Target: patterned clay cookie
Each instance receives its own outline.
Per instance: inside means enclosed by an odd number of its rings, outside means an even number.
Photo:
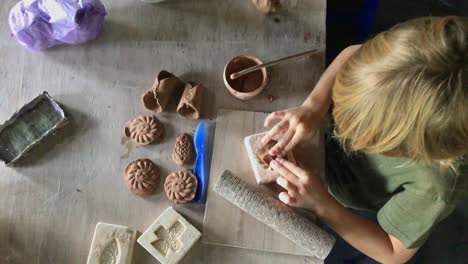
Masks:
[[[181,165],[185,165],[190,163],[194,160],[195,156],[195,153],[193,144],[193,140],[192,136],[186,133],[183,133],[178,135],[176,141],[172,155],[173,160],[176,164]]]
[[[164,186],[165,191],[168,198],[172,201],[177,204],[182,203],[186,203],[192,200],[195,196],[197,189],[198,182],[195,176],[188,170],[182,171],[174,172],[167,176]]]
[[[160,171],[157,165],[148,159],[139,159],[129,163],[125,169],[124,176],[129,191],[137,195],[148,195],[154,193],[158,185],[160,177]]]
[[[129,138],[136,143],[142,145],[146,145],[150,144],[158,139],[162,136],[163,132],[163,127],[160,121],[154,116],[138,116],[138,117],[128,122],[127,126],[125,128],[124,132],[125,136]]]

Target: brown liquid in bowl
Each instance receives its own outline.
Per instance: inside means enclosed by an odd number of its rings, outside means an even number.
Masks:
[[[229,77],[233,73],[235,73],[247,68],[257,65],[255,61],[245,57],[238,57],[229,63],[226,68],[226,79],[229,85],[234,89],[240,92],[245,93],[251,92],[256,90],[262,85],[263,81],[263,75],[261,70],[258,70],[239,77],[233,80]]]

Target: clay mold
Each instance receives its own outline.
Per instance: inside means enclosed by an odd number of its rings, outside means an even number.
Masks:
[[[96,226],[92,242],[87,261],[87,264],[131,264],[136,236],[136,232],[128,227],[99,222]]]
[[[275,159],[275,157],[274,157],[269,154],[269,150],[278,143],[277,142],[276,140],[270,140],[266,145],[261,148],[256,152],[257,160],[259,160],[260,164],[262,164],[264,168],[268,168],[271,161]]]
[[[129,163],[126,167],[124,173],[124,177],[128,190],[133,193],[137,195],[146,195],[153,194],[157,187],[160,180],[160,170],[158,166],[149,159],[139,159]]]
[[[198,186],[198,182],[196,176],[192,172],[188,170],[174,172],[167,176],[164,185],[164,189],[168,198],[172,201],[177,204],[190,202],[194,199]]]
[[[47,92],[43,93],[27,104],[25,105],[0,127],[0,160],[7,166],[12,165],[27,154],[35,146],[39,144],[46,138],[55,132],[59,128],[67,124],[68,120],[64,111],[56,101],[49,96]]]
[[[128,122],[124,130],[124,133],[126,137],[131,139],[134,142],[140,145],[147,145],[152,143],[161,138],[163,134],[163,126],[161,122],[154,116],[139,116],[134,119]]]
[[[161,112],[165,110],[170,100],[175,92],[184,89],[185,83],[173,74],[163,70],[158,75],[151,89],[146,92],[142,97],[142,102],[146,109],[157,112]]]
[[[195,152],[194,147],[193,140],[192,136],[186,133],[183,133],[178,135],[176,141],[172,155],[173,161],[178,165],[186,165],[192,163],[196,155]]]
[[[228,62],[224,69],[223,75],[223,79],[226,87],[229,92],[234,96],[239,99],[243,100],[247,100],[252,98],[258,95],[265,87],[267,83],[268,78],[267,74],[267,70],[264,68],[258,70],[239,77],[235,79],[231,79],[230,76],[232,73],[236,73],[247,68],[257,65],[262,64],[262,63],[257,57],[249,55],[241,55],[234,58]]]
[[[177,113],[184,117],[188,119],[195,120],[200,118],[201,114],[204,87],[200,84],[193,86],[191,84],[187,83],[177,108]]]
[[[272,141],[268,142],[264,147],[262,147],[261,138],[267,133],[265,132],[245,137],[244,141],[250,162],[255,175],[256,180],[258,184],[266,184],[275,181],[280,175],[269,166],[270,161],[276,158],[271,156],[268,153],[271,148],[275,145],[279,137],[275,137]],[[296,161],[294,156],[292,152],[289,152],[284,158],[291,162],[295,163]]]
[[[149,228],[138,238],[137,242],[162,264],[177,264],[187,253],[199,239],[201,237],[201,233],[190,223],[182,216],[171,207],[170,207],[165,210]]]

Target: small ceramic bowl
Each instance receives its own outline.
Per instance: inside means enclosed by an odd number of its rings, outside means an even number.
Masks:
[[[229,92],[234,96],[239,99],[243,100],[247,100],[252,98],[259,94],[265,87],[268,79],[267,72],[265,68],[255,71],[239,77],[233,80],[230,77],[231,74],[256,65],[263,64],[257,57],[249,55],[241,55],[234,58],[226,64],[223,74],[223,79],[226,87]]]

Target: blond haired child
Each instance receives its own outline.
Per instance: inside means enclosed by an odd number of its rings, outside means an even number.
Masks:
[[[457,202],[467,191],[468,164],[467,160],[468,146],[468,18],[451,16],[418,18],[398,25],[387,31],[381,33],[361,45],[349,47],[340,53],[324,73],[314,89],[302,106],[272,113],[265,119],[265,126],[270,126],[274,120],[280,120],[261,141],[265,144],[276,134],[284,134],[269,154],[280,156],[294,148],[301,141],[315,135],[330,107],[332,111],[333,135],[328,135],[326,145],[326,176],[328,191],[319,177],[281,158],[272,161],[270,165],[282,175],[276,182],[287,190],[279,195],[279,199],[288,205],[306,208],[315,212],[320,219],[351,245],[374,260],[384,263],[403,263],[409,261],[429,236],[434,227],[452,212]],[[369,210],[377,213],[378,224],[362,217],[348,208]]]

